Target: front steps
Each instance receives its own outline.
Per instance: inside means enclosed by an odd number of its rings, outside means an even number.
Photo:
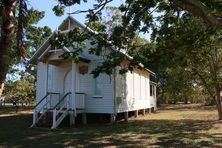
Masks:
[[[37,127],[52,127],[53,125],[53,111],[46,111],[42,116],[40,113],[40,118],[36,124]],[[59,113],[56,118],[57,119],[59,119],[61,117],[62,113]]]
[[[31,126],[31,127],[38,126],[43,126],[50,127],[51,125],[51,129],[53,129],[57,128],[64,119],[69,115],[70,119],[70,125],[76,124],[75,123],[75,117],[79,114],[83,113],[84,115],[85,109],[85,93],[75,93],[77,101],[77,105],[78,106],[74,107],[71,106],[72,102],[72,92],[68,92],[62,96],[60,96],[60,93],[48,92],[47,92],[45,96],[35,105],[33,115],[33,122]],[[51,103],[54,97],[54,96],[51,95],[57,95],[59,99],[58,98],[58,102],[54,105],[53,104],[53,107]],[[83,118],[84,122],[86,122],[86,118]]]
[[[37,122],[34,126],[39,127],[45,127],[55,129],[65,118],[69,118],[70,121],[70,115],[74,115],[74,112],[70,110],[70,112],[69,110],[68,112],[66,108],[63,108],[60,112],[56,117],[56,121],[57,120],[62,116],[65,116],[63,117],[62,117],[57,125],[54,125],[54,128],[53,125],[53,110],[50,110],[50,109],[44,112],[43,114],[39,113],[38,116],[39,118]],[[78,116],[78,114],[82,114],[83,119],[81,120],[83,120],[83,124],[86,124],[86,118],[84,114],[84,110],[80,109],[79,109],[76,111]],[[75,119],[77,117],[74,117],[74,121]],[[64,114],[66,112],[66,110],[67,112],[68,113]],[[75,123],[76,122],[72,123],[75,124]],[[59,110],[58,108],[57,111]]]
[[[45,114],[40,118],[36,124],[37,127],[51,127],[53,122],[53,113],[51,112],[45,112]]]

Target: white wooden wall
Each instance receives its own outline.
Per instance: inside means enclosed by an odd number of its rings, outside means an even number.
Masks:
[[[90,72],[94,69],[97,63],[102,61],[102,58],[88,53],[88,50],[90,46],[90,41],[86,41],[86,47],[81,54],[81,56],[91,60],[89,66],[89,70],[88,74],[82,75],[80,74],[78,78],[79,86],[77,91],[82,92],[86,94],[86,98],[85,105],[87,113],[115,113],[115,108],[118,113],[121,112],[135,110],[139,109],[150,108],[151,101],[149,92],[149,76],[146,76],[139,72],[134,72],[132,75],[130,72],[126,74],[125,82],[124,91],[120,92],[114,88],[114,76],[112,75],[111,77],[103,73],[103,88],[101,98],[95,98],[94,95],[95,80]],[[71,69],[71,64],[69,65],[61,65],[58,67],[53,67],[53,75],[52,82],[53,80],[53,85],[52,92],[60,92],[63,96],[63,85],[64,77],[68,70]],[[46,88],[47,64],[39,62],[38,64],[37,79],[37,102],[46,95]],[[120,102],[116,102],[116,109],[115,107],[114,92],[115,90],[118,96],[122,98]],[[61,53],[58,53],[51,55],[50,59],[57,59]],[[61,27],[62,31],[63,30],[67,29],[67,25],[63,28]],[[71,24],[72,29],[76,24]]]
[[[65,63],[61,65],[58,66],[48,65],[53,67],[52,74],[52,92],[59,93],[60,93],[60,98],[64,96],[65,95],[64,92],[64,80],[65,76],[71,69],[71,60],[70,63]],[[51,105],[54,106],[57,102],[58,104],[59,98],[55,96],[53,96],[55,97],[51,96],[53,97],[51,100]]]
[[[36,91],[37,89],[36,94],[36,103],[37,103],[46,95],[47,91],[47,81],[46,83],[47,79],[47,64],[42,62],[38,62],[37,69],[37,76]]]
[[[153,92],[154,90],[154,95],[150,96],[150,102],[152,108],[153,106],[156,111],[157,109],[157,97],[156,90],[157,92],[156,84],[151,83],[149,84],[153,85],[153,90],[154,88]]]
[[[137,70],[138,71],[133,71],[133,73],[129,72],[127,72],[126,77],[126,96],[122,96],[122,100],[120,101],[118,101],[116,109],[117,113],[120,112],[131,111],[135,110],[151,108],[151,102],[155,101],[154,100],[151,96],[150,98],[150,81],[148,72],[141,72]],[[117,92],[117,96],[118,98],[118,94]]]
[[[103,86],[101,98],[96,98],[94,94],[95,83],[95,79],[94,79],[92,74],[90,74],[91,71],[95,68],[95,64],[94,63],[90,63],[89,68],[89,72],[90,73],[82,75],[82,74],[79,75],[80,83],[79,82],[80,86],[79,91],[82,92],[86,93],[86,99],[85,103],[86,107],[86,112],[89,113],[114,113],[114,87],[113,83],[114,81],[112,77],[111,78],[107,75],[106,74],[102,74],[103,80]]]
[[[94,67],[94,66],[95,65],[91,64],[89,66],[89,70],[88,74],[79,74],[79,86],[78,90],[75,91],[78,92],[82,92],[86,94],[86,98],[85,102],[86,112],[91,113],[113,113],[114,111],[114,91],[113,78],[105,74],[101,74],[103,75],[103,86],[101,98],[95,98],[94,91],[95,80],[90,72]],[[51,92],[59,92],[62,97],[63,93],[63,83],[65,74],[69,71],[70,67],[70,65],[65,64],[67,65],[61,65],[57,67],[55,66],[51,66],[53,67],[52,86],[53,86]],[[46,90],[45,83],[46,79],[44,76],[44,74],[46,70],[46,64],[39,64],[38,69],[37,90],[37,102],[45,96]],[[57,103],[58,99],[53,98],[51,103],[52,105]]]
[[[63,96],[63,83],[65,74],[71,69],[71,61],[70,64],[65,64],[58,66],[48,65],[49,70],[50,68],[52,69],[51,73],[52,71],[51,83],[52,81],[51,88],[51,89],[48,88],[48,84],[47,77],[49,74],[47,70],[47,65],[46,63],[38,62],[37,69],[37,84],[36,99],[36,103],[37,103],[45,96],[47,92],[51,92],[60,93],[60,96]],[[58,96],[51,96],[53,97],[51,103],[52,105],[58,102]]]

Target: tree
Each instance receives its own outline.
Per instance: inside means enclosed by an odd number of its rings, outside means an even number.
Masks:
[[[14,11],[18,12],[18,15],[14,16],[12,15],[10,19],[11,20],[7,22],[8,27],[11,22],[11,26],[13,26],[10,31],[10,35],[7,36],[1,36],[1,39],[7,40],[11,43],[6,45],[6,47],[2,47],[7,42],[3,41],[2,40],[2,45],[0,49],[0,52],[3,52],[0,56],[9,57],[10,59],[9,61],[4,59],[5,58],[0,57],[0,61],[1,60],[5,62],[0,63],[0,74],[1,72],[0,79],[1,88],[0,91],[0,97],[4,88],[4,83],[7,72],[8,74],[12,74],[16,71],[15,65],[19,65],[20,62],[21,64],[21,59],[19,57],[23,57],[22,61],[27,59],[23,56],[30,57],[42,43],[51,33],[51,29],[47,26],[43,27],[36,27],[35,24],[39,22],[39,20],[43,18],[44,16],[44,12],[40,12],[31,8],[27,13],[27,10],[25,2],[21,1],[14,3],[14,5],[19,7],[18,9],[14,9],[10,11]],[[1,9],[3,14],[4,13],[9,13],[7,9],[6,9],[9,4],[9,3],[5,2],[7,3],[2,3],[2,7],[5,9]],[[30,67],[33,67],[29,65],[25,68],[30,74],[34,74],[36,73],[31,70],[36,70]],[[5,16],[5,17],[2,16],[0,20],[5,20],[6,22],[9,18]],[[7,30],[3,31],[5,29],[0,29],[2,30],[2,34],[6,35]],[[10,36],[11,38],[8,39],[6,38]],[[14,40],[13,42],[13,38],[17,41],[15,42]],[[16,30],[17,32],[13,31]],[[3,25],[1,26],[4,27]]]
[[[220,20],[212,15],[216,15],[220,16],[220,10],[218,6],[218,1],[211,2],[207,0],[199,2],[199,0],[189,1],[191,0],[185,1],[182,0],[178,1],[173,1],[157,0],[148,2],[143,0],[135,1],[131,0],[128,0],[118,8],[123,13],[122,19],[122,23],[114,27],[112,33],[109,33],[110,35],[99,34],[100,38],[103,37],[103,39],[108,41],[113,45],[109,45],[103,42],[104,46],[112,46],[118,49],[129,49],[130,44],[134,38],[138,33],[138,32],[142,32],[146,33],[150,31],[150,29],[154,31],[159,27],[157,23],[159,16],[156,17],[154,13],[161,13],[158,15],[163,15],[165,19],[170,21],[172,17],[180,15],[183,10],[188,10],[195,15],[200,17],[207,23],[214,27],[218,27],[215,22]],[[77,11],[72,13],[88,13],[87,16],[89,22],[96,22],[101,18],[102,12],[105,7],[108,3],[112,2],[112,0],[95,0],[96,3],[93,8],[87,10]],[[54,7],[55,12],[60,16],[64,10],[64,7],[82,3],[83,2],[88,2],[84,0],[59,0],[60,4]],[[92,53],[97,53],[103,49],[97,48],[97,52],[95,52],[95,49],[92,49]],[[108,61],[114,63],[109,65],[115,66],[115,62],[111,60]],[[131,64],[135,66],[137,62],[131,62]],[[98,46],[102,47],[100,43],[97,42]],[[100,28],[106,29],[106,25]],[[107,69],[103,70],[107,72],[111,71]],[[112,53],[115,57],[118,55]],[[129,69],[133,69],[130,66]],[[131,50],[125,51],[127,52]]]
[[[218,1],[213,2],[206,0],[201,2],[198,0],[189,0],[185,1],[181,0],[177,1],[175,0],[167,2],[159,0],[157,1],[137,1],[127,0],[125,5],[121,5],[121,10],[125,13],[124,18],[123,24],[131,24],[130,21],[134,23],[130,28],[137,28],[140,24],[137,20],[143,21],[146,26],[150,26],[149,20],[152,18],[148,10],[156,6],[168,9],[170,8],[174,10],[178,7],[182,8],[202,18],[209,24],[216,27],[222,27],[219,17],[215,17],[213,13],[217,9],[216,14],[220,14],[219,8]],[[9,52],[12,46],[10,43],[10,39],[13,35],[15,27],[14,20],[14,15],[16,10],[16,6],[20,7],[19,8],[19,13],[18,13],[20,17],[18,17],[20,21],[18,29],[20,33],[25,24],[23,24],[24,20],[24,14],[27,12],[23,11],[26,7],[24,0],[11,0],[7,1],[5,0],[1,0],[0,2],[2,22],[1,30],[0,55],[0,84],[1,88],[4,82],[10,61]],[[88,17],[90,21],[94,21],[98,19],[98,15],[103,9],[105,5],[106,5],[113,0],[97,0],[98,4],[94,5],[94,8],[84,12],[89,12]],[[54,11],[60,16],[64,11],[64,7],[76,4],[80,4],[82,2],[88,2],[85,0],[58,0],[60,4],[54,7]],[[18,42],[21,37],[20,37],[18,32]],[[147,27],[141,29],[147,31]],[[130,17],[134,15],[137,17]],[[130,36],[133,36],[132,32]],[[134,29],[130,31],[135,31]],[[118,28],[121,29],[123,28]]]
[[[7,81],[5,85],[4,96],[6,97],[5,101],[8,102],[13,102],[17,104],[18,103],[26,104],[30,104],[34,102],[35,96],[35,88],[34,77],[28,76],[24,76],[20,79],[16,81]]]
[[[23,32],[22,29],[25,25],[25,20],[24,20],[26,13],[26,5],[24,1],[22,0],[16,1],[18,0],[1,0],[0,3],[1,10],[0,14],[1,18],[1,30],[0,49],[0,92],[1,94],[4,87],[4,83],[9,66],[11,57],[10,56],[12,49],[14,42],[13,44],[13,39],[15,39],[15,17],[14,15],[17,7],[18,5],[18,20],[17,18],[18,25],[17,38],[18,52],[20,55],[21,57],[23,51],[21,39],[22,39],[21,33]]]
[[[12,46],[10,38],[13,36],[14,30],[14,24],[12,23],[13,19],[13,17],[12,15],[15,10],[16,3],[15,1],[11,1],[5,2],[7,1],[1,1],[1,19],[2,23],[1,28],[1,32],[0,49],[0,86],[0,92],[1,94],[4,86],[4,83],[10,60],[9,53],[10,49]]]
[[[99,66],[98,72],[105,72],[109,74],[113,73],[111,69],[119,64],[125,57],[120,54],[122,49],[126,49],[124,52],[134,57],[135,53],[132,50],[132,42],[140,31],[146,33],[152,31],[152,40],[153,40],[166,49],[165,43],[168,39],[164,38],[163,42],[155,35],[158,34],[167,35],[162,37],[169,37],[169,31],[174,32],[175,27],[171,26],[177,23],[182,14],[189,12],[203,20],[207,26],[211,26],[211,29],[200,33],[195,32],[198,37],[198,44],[192,44],[196,46],[190,50],[184,50],[190,47],[186,47],[180,48],[179,52],[175,52],[170,48],[171,46],[170,41],[168,45],[169,57],[173,57],[169,53],[181,55],[191,55],[195,59],[188,58],[190,61],[197,59],[201,61],[198,57],[193,56],[192,51],[196,49],[199,54],[199,56],[204,54],[198,49],[205,51],[203,47],[208,43],[212,44],[213,40],[204,38],[202,33],[210,35],[213,32],[216,43],[220,35],[220,31],[212,31],[216,28],[222,28],[222,25],[220,17],[222,11],[220,10],[221,2],[218,0],[213,1],[207,0],[173,0],[169,1],[161,0],[154,0],[150,1],[144,0],[126,0],[124,4],[119,7],[119,8],[123,14],[122,23],[114,27],[111,33],[99,33],[93,36],[97,39],[91,44],[96,44],[97,48],[92,48],[90,52],[99,55],[104,47],[119,49],[119,51],[112,52],[108,55],[106,55],[106,60],[100,68]],[[2,14],[2,20],[0,48],[0,85],[3,85],[10,61],[10,51],[12,44],[10,44],[10,37],[13,37],[15,27],[13,15],[16,9],[15,6],[19,6],[20,13],[22,9],[25,6],[22,0],[18,1],[12,0],[7,1],[3,0],[0,3]],[[70,39],[66,46],[71,46],[71,42],[76,41],[81,42],[90,37],[92,34],[81,33],[78,29],[66,34],[64,39],[60,34],[57,41],[51,42],[55,45],[60,46],[62,42],[61,40],[65,40]],[[101,17],[102,11],[108,3],[109,3],[113,0],[96,0],[97,4],[91,9],[80,11],[77,12],[88,12],[87,17],[90,22],[95,22]],[[69,6],[83,2],[88,2],[85,0],[57,0],[60,4],[54,7],[54,11],[59,15],[62,15],[65,6]],[[140,61],[142,54],[135,54],[139,56],[130,61],[130,66],[125,70],[132,70]],[[195,37],[189,40],[179,33],[181,41],[183,39],[187,45],[196,41]],[[22,27],[25,25],[21,19],[23,15],[19,15],[18,32],[20,33]],[[73,58],[78,59],[78,54],[82,49],[74,47],[76,51]],[[192,68],[192,63],[186,62],[182,57],[181,65],[189,63],[189,68],[194,72]],[[214,88],[217,95],[217,107],[221,105],[221,101],[218,97],[218,89]],[[214,81],[219,76],[214,74]],[[196,72],[200,79],[203,77]],[[76,38],[67,38],[76,35]],[[21,41],[19,36],[17,36],[18,41]],[[215,71],[210,70],[210,73],[215,73]],[[206,76],[209,72],[209,71],[205,71]],[[170,39],[178,41],[177,38]],[[215,70],[214,66],[210,68]],[[179,43],[177,47],[181,47]],[[215,58],[211,58],[212,62]],[[218,85],[214,82],[214,86]],[[154,14],[155,11],[158,15]],[[204,82],[202,78],[201,82]],[[140,47],[144,48],[145,46]]]
[[[199,78],[200,85],[204,86],[208,92],[217,104],[219,119],[222,119],[221,101],[219,91],[220,93],[220,82],[218,78],[220,75],[220,70],[218,61],[217,52],[209,54],[213,46],[217,42],[220,35],[220,31],[214,29],[222,28],[222,25],[220,17],[222,11],[220,10],[221,2],[216,0],[217,1],[202,0],[204,1],[194,0],[176,0],[168,1],[158,0],[152,1],[140,0],[136,1],[132,0],[126,0],[124,4],[119,7],[119,8],[124,15],[122,17],[122,23],[114,27],[112,31],[109,35],[102,33],[98,33],[100,37],[96,39],[99,41],[95,43],[98,46],[90,51],[97,54],[102,51],[102,47],[113,47],[120,50],[119,51],[113,52],[106,56],[107,60],[103,64],[98,70],[98,72],[105,72],[110,75],[111,71],[111,67],[116,67],[125,56],[119,56],[122,49],[126,49],[124,52],[133,57],[128,68],[125,70],[132,70],[139,63],[143,56],[143,54],[134,54],[131,44],[138,32],[148,33],[151,29],[152,33],[152,40],[157,44],[157,48],[162,49],[162,51],[166,50],[168,52],[164,52],[167,56],[169,62],[170,58],[170,64],[166,66],[171,66],[179,62],[183,70],[190,72]],[[89,22],[93,22],[98,21],[101,16],[102,12],[106,4],[113,0],[98,0],[98,4],[94,5],[94,8],[84,11],[77,11],[80,12],[88,12],[87,19],[88,17]],[[65,6],[68,6],[82,2],[86,2],[88,1],[74,0],[69,1],[65,0],[59,0],[61,8]],[[202,70],[204,65],[198,64],[195,60],[200,62],[204,61],[206,65],[212,65],[203,71]],[[201,57],[208,56],[210,61],[209,63]],[[188,35],[187,31],[192,31],[192,36]],[[206,78],[209,74],[211,75],[210,79]],[[187,25],[193,30],[191,30],[183,24]],[[195,17],[202,18],[198,21]],[[214,42],[209,36],[215,39]],[[194,16],[189,17],[190,13]],[[201,22],[205,22],[205,25]],[[143,49],[145,46],[141,46]],[[185,22],[181,21],[185,20]]]
[[[198,19],[187,13],[183,13],[183,15],[179,18],[177,18],[177,22],[173,21],[170,22],[163,19],[161,28],[155,32],[156,50],[157,50],[156,55],[152,55],[153,58],[161,58],[163,61],[159,63],[167,69],[175,70],[179,72],[178,75],[183,77],[179,80],[187,79],[187,82],[191,81],[191,85],[195,84],[196,85],[200,86],[206,90],[208,94],[213,100],[217,106],[219,119],[222,120],[222,107],[220,93],[222,90],[222,76],[222,68],[222,62],[220,58],[222,53],[221,46],[222,43],[220,37],[222,33],[218,30],[213,29],[206,26]],[[176,69],[179,65],[182,69],[182,72]],[[172,76],[177,77],[176,74]],[[179,91],[174,88],[173,90]],[[164,27],[169,26],[171,27]]]

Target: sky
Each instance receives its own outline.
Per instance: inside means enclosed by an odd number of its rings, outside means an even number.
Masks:
[[[44,11],[45,13],[45,17],[36,25],[39,26],[49,26],[52,30],[53,31],[57,29],[57,28],[63,21],[68,15],[69,12],[74,12],[78,10],[88,10],[88,9],[93,7],[93,5],[95,2],[95,0],[88,0],[88,2],[86,3],[81,3],[83,4],[73,6],[69,8],[66,8],[66,11],[64,15],[60,17],[57,17],[52,10],[54,6],[58,4],[58,1],[56,0],[51,0],[48,2],[45,1],[47,0],[28,0],[28,2],[27,4],[29,8],[32,7],[40,11]],[[76,14],[70,15],[73,17],[79,21],[79,22],[83,23],[86,21],[85,16],[86,15],[82,13],[80,14]],[[125,1],[123,0],[113,0],[110,4],[109,2],[109,6],[119,6]],[[146,34],[140,33],[140,36],[149,40],[150,37],[150,33]]]
[[[69,8],[66,8],[66,11],[64,15],[60,17],[57,17],[52,10],[53,7],[58,4],[57,0],[51,0],[47,2],[45,1],[47,0],[29,0],[27,4],[29,8],[32,7],[40,11],[44,11],[45,13],[45,17],[36,25],[41,26],[45,26],[45,25],[49,26],[52,30],[56,30],[56,29],[68,15],[69,9],[71,13],[77,10],[86,10],[92,7],[95,2],[94,0],[88,0],[88,2],[87,3],[83,3],[80,5],[76,5]],[[76,14],[71,16],[73,16],[73,17],[82,23],[86,22],[85,21],[85,14]],[[115,6],[119,6],[121,3],[122,5],[122,0],[115,0],[109,5]]]

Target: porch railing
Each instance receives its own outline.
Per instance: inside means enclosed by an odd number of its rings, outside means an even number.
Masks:
[[[36,124],[39,120],[49,108],[50,107],[50,103],[52,98],[51,95],[54,95],[59,96],[60,94],[61,93],[47,92],[45,96],[34,106],[33,119],[33,124],[30,126],[32,127],[36,125]],[[41,112],[41,116],[40,114]]]
[[[55,129],[63,120],[67,115],[70,107],[70,98],[71,92],[67,92],[69,93],[66,93],[58,103],[54,106],[53,111],[53,123],[51,129]],[[60,114],[62,115],[59,115]]]

